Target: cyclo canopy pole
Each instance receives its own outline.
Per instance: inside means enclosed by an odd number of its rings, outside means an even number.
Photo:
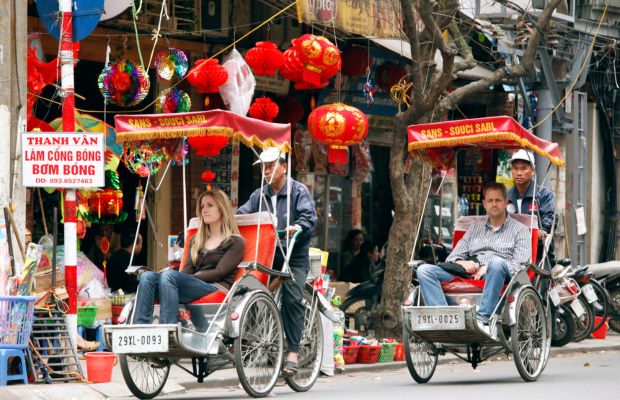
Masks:
[[[77,266],[76,199],[75,189],[66,189],[64,193],[64,250],[65,284],[68,295],[68,311],[66,317],[67,328],[72,338],[73,346],[76,347],[77,325]],[[61,74],[61,84],[63,97],[62,114],[63,132],[75,132],[74,75],[73,63],[74,63],[72,27],[72,0],[59,0],[59,8],[61,19],[61,37],[60,52]]]

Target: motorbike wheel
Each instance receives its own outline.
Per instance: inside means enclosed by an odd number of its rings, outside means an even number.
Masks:
[[[609,300],[609,294],[605,288],[595,279],[591,279],[590,282],[597,296],[597,301],[601,308],[601,310],[595,309],[595,316],[600,318],[599,322],[594,324],[592,331],[595,331],[601,328],[607,319],[609,307],[610,307]]]
[[[551,345],[555,347],[562,347],[572,340],[576,329],[575,322],[572,311],[571,311],[564,306],[559,306],[563,308],[563,312],[559,312],[559,310],[554,307],[552,309],[552,314],[553,318],[552,325],[552,338]]]
[[[309,390],[314,384],[319,375],[322,361],[323,349],[323,331],[320,314],[316,300],[313,303],[311,295],[306,294],[305,298],[306,302],[305,309],[305,321],[299,348],[299,368],[296,374],[290,377],[286,377],[285,380],[291,389],[297,392],[304,392]]]
[[[345,329],[354,329],[358,331],[360,335],[364,336],[371,328],[371,319],[372,299],[365,297],[351,297],[344,301],[344,303],[340,306],[340,310],[345,314],[345,321],[344,323]],[[350,323],[354,323],[353,327]],[[364,329],[360,328],[364,327]]]
[[[574,342],[578,342],[584,340],[590,335],[593,330],[594,324],[595,314],[593,306],[589,303],[587,301],[584,295],[580,295],[577,299],[585,310],[586,312],[583,316],[579,317],[574,316],[576,328],[573,339]]]
[[[163,388],[167,380],[171,368],[170,363],[166,360],[135,356],[124,354],[119,354],[118,356],[123,377],[127,386],[133,395],[140,399],[151,399],[157,396]]]
[[[608,291],[611,299],[611,304],[609,305],[615,309],[615,314],[620,313],[620,287],[615,287]],[[614,319],[610,318],[609,322],[609,326],[614,332],[620,333],[620,319]]]
[[[241,313],[240,320],[239,336],[235,338],[233,346],[235,361],[235,366],[240,382],[247,394],[255,398],[269,395],[276,383],[281,368],[283,355],[283,330],[279,310],[271,297],[264,293],[260,292],[252,295]]]

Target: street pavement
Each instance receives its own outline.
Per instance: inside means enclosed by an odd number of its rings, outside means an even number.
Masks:
[[[55,383],[50,385],[40,384],[12,384],[0,389],[0,400],[97,400],[112,399],[117,400],[131,398],[131,394],[127,388],[118,364],[112,374],[112,381],[108,383]],[[204,382],[200,384],[190,374],[173,365],[167,383],[160,397],[177,397],[190,398],[194,392],[201,392],[205,395],[204,389],[210,389],[221,394],[235,390],[239,390],[239,382],[234,368],[218,371],[206,378]],[[596,354],[604,352],[620,351],[620,334],[609,332],[605,340],[587,339],[578,343],[570,343],[563,347],[551,347],[551,358],[560,358],[570,354]],[[341,376],[320,378],[320,383],[326,382],[330,386],[336,385],[336,390],[342,384],[342,380],[359,374],[376,375],[385,375],[381,373],[390,370],[398,374],[403,373],[408,376],[404,362],[390,362],[386,363],[348,365]],[[455,365],[461,363],[456,357],[448,355],[439,358],[439,364],[448,364]],[[520,380],[519,375],[512,364],[513,371],[509,377]],[[547,375],[554,362],[550,362],[543,375]],[[486,363],[482,363],[477,369],[483,368]],[[82,364],[83,369],[86,374],[86,365]],[[470,366],[460,370],[471,370]]]

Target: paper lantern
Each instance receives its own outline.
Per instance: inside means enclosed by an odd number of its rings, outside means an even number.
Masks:
[[[196,87],[199,93],[211,93],[218,92],[220,86],[224,84],[228,79],[228,71],[220,65],[218,60],[214,59],[203,59],[198,61],[197,61],[193,68],[187,73],[187,79],[192,86]]]
[[[303,107],[296,98],[291,96],[288,96],[284,98],[276,99],[276,103],[278,104],[279,108],[279,112],[274,121],[280,123],[289,123],[293,126],[304,117],[305,111]]]
[[[278,115],[279,109],[278,105],[271,100],[270,98],[266,97],[262,97],[257,99],[250,107],[249,112],[250,117],[270,122]]]
[[[213,171],[209,170],[205,170],[201,175],[201,180],[206,183],[209,183],[215,180],[216,176],[216,175]]]
[[[209,135],[188,137],[188,142],[191,147],[195,149],[198,156],[205,157],[211,157],[219,155],[221,150],[228,145],[229,138],[225,135],[217,135]]]
[[[379,67],[376,71],[375,76],[376,83],[380,88],[389,93],[392,86],[398,83],[403,76],[407,75],[407,72],[404,67],[398,64],[391,62],[386,62]]]
[[[281,68],[284,63],[284,58],[283,53],[279,51],[275,43],[269,42],[257,42],[255,47],[251,49],[246,53],[245,60],[252,69],[255,75],[266,76],[273,76],[277,70]]]
[[[372,63],[372,59],[368,53],[368,49],[357,46],[351,46],[343,51],[342,58],[342,74],[346,76],[359,76],[366,75],[368,69]]]
[[[292,41],[293,46],[295,47],[304,66],[302,73],[302,80],[312,85],[320,86],[322,81],[331,77],[337,73],[337,67],[341,62],[340,54],[338,48],[326,38],[322,36],[317,36],[310,34],[306,34]],[[332,75],[328,76],[321,74],[325,71],[329,71]]]
[[[285,63],[280,70],[281,76],[293,82],[295,89],[300,90],[317,89],[325,87],[329,84],[329,79],[335,75],[336,75],[341,65],[341,60],[339,59],[337,63],[330,67],[323,68],[321,71],[319,84],[310,83],[303,80],[303,75],[305,67],[299,53],[295,47],[291,47],[284,52]],[[297,38],[292,41],[298,40]]]
[[[107,188],[100,191],[94,192],[88,201],[90,212],[96,214],[98,219],[113,215],[118,216],[123,208],[123,199],[122,201],[123,194],[121,190],[109,188]]]
[[[331,163],[343,164],[347,162],[348,156],[348,150],[347,146],[357,143],[366,137],[368,130],[368,120],[365,114],[357,108],[340,103],[335,103],[318,107],[312,111],[308,118],[308,130],[312,134],[313,139],[328,145],[328,162]]]

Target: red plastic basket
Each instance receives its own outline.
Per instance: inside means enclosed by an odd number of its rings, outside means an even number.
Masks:
[[[405,360],[404,351],[404,344],[402,343],[398,343],[396,346],[394,357],[394,361],[403,361]]]
[[[361,345],[359,350],[358,359],[358,363],[368,364],[377,363],[379,355],[381,349],[381,345],[372,346],[368,345]]]
[[[124,307],[124,305],[112,305],[112,324],[114,324],[114,325],[118,324],[118,318],[120,315]]]
[[[354,345],[351,345],[347,346],[343,346],[343,357],[346,365],[347,364],[353,364],[357,362],[359,353],[360,346]]]

